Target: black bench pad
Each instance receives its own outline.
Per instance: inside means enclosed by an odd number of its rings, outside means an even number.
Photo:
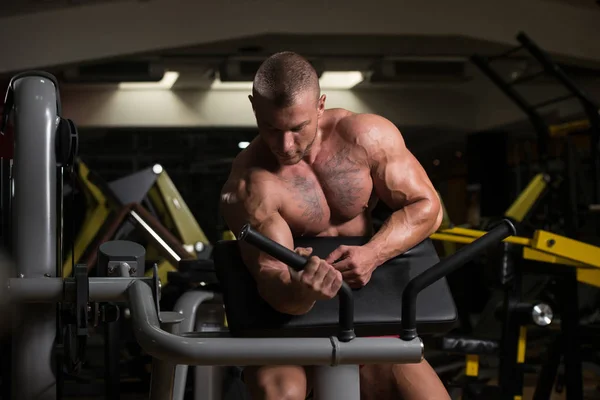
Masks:
[[[216,244],[213,253],[216,271],[223,293],[229,328],[233,336],[244,337],[319,337],[336,335],[338,319],[338,299],[318,301],[310,312],[301,316],[293,316],[277,312],[259,296],[254,279],[242,261],[237,241],[222,241]],[[356,336],[371,336],[398,335],[401,330],[401,314],[402,294],[405,287],[410,280],[438,262],[439,258],[431,241],[427,239],[404,254],[380,266],[375,270],[369,283],[364,287],[354,291],[355,323]],[[448,332],[453,326],[457,318],[456,308],[446,281],[442,279],[434,283],[419,294],[417,302],[417,327],[420,335],[442,334]],[[368,238],[358,237],[330,237],[304,238],[295,239],[295,247],[312,247],[315,255],[324,258],[340,245],[361,245],[367,242]]]

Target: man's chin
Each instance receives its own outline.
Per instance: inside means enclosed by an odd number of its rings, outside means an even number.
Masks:
[[[301,157],[294,157],[290,158],[280,158],[279,160],[281,165],[294,165],[300,162],[301,161]]]

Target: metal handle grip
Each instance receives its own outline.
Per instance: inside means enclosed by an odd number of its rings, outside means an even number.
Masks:
[[[408,284],[403,293],[402,304],[402,323],[403,327],[401,337],[404,340],[411,340],[417,336],[416,325],[416,302],[418,293],[435,282],[461,267],[484,251],[493,246],[498,244],[507,237],[516,234],[516,230],[513,224],[508,219],[504,219],[501,223],[482,236],[424,272],[412,279]]]
[[[284,246],[261,234],[252,228],[250,224],[246,224],[242,228],[238,239],[245,241],[291,267],[296,271],[300,271],[304,268],[308,261],[308,259],[298,254]]]
[[[253,245],[268,254],[298,271],[302,270],[309,260],[284,246],[261,234],[253,229],[250,224],[246,224],[242,228],[239,235],[239,239]],[[352,289],[343,281],[342,285],[338,293],[339,307],[339,321],[340,331],[338,336],[338,340],[347,342],[355,338],[353,326],[354,314],[354,306]]]

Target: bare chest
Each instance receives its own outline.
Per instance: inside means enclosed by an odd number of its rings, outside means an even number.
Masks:
[[[298,170],[293,174],[285,178],[285,187],[282,214],[294,231],[305,234],[322,232],[332,227],[342,225],[363,215],[367,210],[372,197],[373,187],[369,169],[365,166],[347,161],[333,159],[330,162],[303,170]]]

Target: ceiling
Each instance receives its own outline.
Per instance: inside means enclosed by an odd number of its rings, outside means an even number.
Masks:
[[[504,52],[511,47],[476,39],[458,36],[408,36],[386,35],[306,35],[265,34],[193,46],[177,48],[69,65],[62,65],[44,69],[54,74],[65,84],[88,88],[85,77],[73,78],[87,68],[106,67],[112,70],[123,70],[119,66],[125,63],[141,63],[135,68],[153,68],[160,72],[153,79],[159,80],[163,70],[176,70],[180,75],[174,88],[208,88],[220,67],[227,63],[238,63],[250,60],[261,60],[277,51],[288,50],[297,52],[309,58],[326,71],[345,71],[356,70],[371,74],[382,65],[384,60],[410,62],[419,61],[418,68],[412,67],[402,72],[403,76],[396,76],[401,83],[412,82],[430,83],[467,82],[477,72],[475,66],[470,63],[469,57],[474,54],[490,55]],[[600,65],[558,56],[553,56],[573,75],[600,76]],[[496,66],[508,74],[522,67],[529,58],[523,51],[510,60]],[[360,87],[394,87],[394,79],[389,79],[382,83],[367,80]],[[0,75],[0,80],[7,82],[13,74]],[[458,67],[448,69],[449,61]],[[96,81],[92,87],[101,86]],[[105,81],[105,86],[111,86]]]
[[[75,7],[83,7],[103,3],[111,3],[131,1],[145,1],[143,0],[3,0],[0,10],[0,17],[7,17],[21,15],[58,10]]]
[[[569,5],[574,7],[597,11],[600,10],[600,0],[547,0],[545,1],[560,3]]]

